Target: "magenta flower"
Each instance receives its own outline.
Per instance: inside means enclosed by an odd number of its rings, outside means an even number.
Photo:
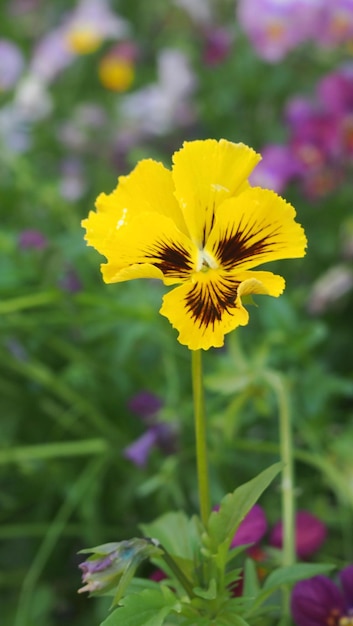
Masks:
[[[353,108],[353,64],[349,63],[344,65],[337,70],[325,76],[319,83],[316,91],[318,100],[324,104],[325,108],[335,115],[344,115],[352,112]]]
[[[290,147],[299,160],[305,165],[310,168],[335,159],[339,156],[340,150],[340,137],[337,116],[318,102],[312,102],[299,98],[295,98],[289,102],[286,111],[286,119],[291,132]]]
[[[339,586],[325,576],[321,575],[305,580],[301,581],[295,585],[292,593],[291,606],[292,615],[296,626],[339,626],[345,624],[349,625],[353,623],[353,565],[349,565],[340,572],[339,577]]]
[[[230,54],[232,43],[232,39],[228,30],[222,27],[215,27],[217,28],[208,29],[205,34],[203,57],[204,65],[214,66],[223,62]]]
[[[353,158],[353,64],[347,64],[323,78],[318,85],[317,90],[317,97],[321,105],[335,120],[339,145],[340,155],[343,162],[347,156]]]
[[[267,530],[267,522],[265,513],[261,506],[257,504],[255,504],[248,513],[240,524],[235,534],[231,543],[231,548],[249,544],[258,544],[264,536]]]
[[[326,539],[327,533],[327,529],[324,523],[308,511],[303,510],[297,512],[295,521],[296,543],[296,550],[297,556],[301,559],[305,559],[313,555],[319,549]],[[270,545],[278,548],[282,548],[283,534],[283,523],[280,521],[274,525],[271,532],[269,541]]]

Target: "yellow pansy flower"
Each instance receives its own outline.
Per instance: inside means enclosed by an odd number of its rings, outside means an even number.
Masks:
[[[250,186],[248,176],[261,158],[254,150],[244,144],[210,139],[185,142],[180,150],[174,153],[172,171],[152,159],[141,160],[129,176],[120,176],[116,189],[110,194],[100,194],[96,202],[96,212],[91,211],[82,224],[86,230],[86,241],[108,259],[101,267],[104,281],[109,284],[139,278],[159,278],[167,285],[179,285],[164,296],[161,312],[179,332],[178,340],[192,350],[223,346],[224,335],[237,327],[248,323],[249,315],[242,303],[242,297],[251,294],[265,294],[277,297],[283,292],[286,283],[282,277],[267,271],[254,271],[255,266],[279,259],[301,257],[305,255],[306,239],[303,229],[294,219],[296,214],[292,206],[272,191]]]

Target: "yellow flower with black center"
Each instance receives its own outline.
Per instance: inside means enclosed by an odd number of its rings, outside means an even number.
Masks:
[[[272,191],[249,186],[248,176],[261,158],[254,150],[243,144],[209,139],[186,142],[173,156],[172,171],[152,159],[141,160],[129,176],[120,176],[116,189],[109,195],[103,193],[97,198],[96,207],[82,223],[86,230],[86,240],[109,261],[101,266],[104,282],[111,283],[140,278],[159,278],[167,285],[179,285],[164,296],[161,312],[179,332],[178,340],[192,350],[223,346],[224,335],[237,327],[248,323],[249,315],[242,303],[242,297],[251,294],[265,294],[277,297],[284,291],[285,282],[282,277],[267,271],[252,271],[257,265],[280,259],[300,257],[305,255],[306,239],[303,229],[294,219],[296,214],[292,206]]]

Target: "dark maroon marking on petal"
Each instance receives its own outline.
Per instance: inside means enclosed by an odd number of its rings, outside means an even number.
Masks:
[[[186,298],[186,308],[194,320],[198,322],[200,328],[203,326],[214,325],[216,321],[220,321],[224,312],[228,312],[232,309],[237,308],[235,304],[239,282],[223,278],[218,278],[218,280],[205,283],[198,283],[193,286]]]
[[[188,251],[179,244],[171,242],[157,242],[144,255],[147,262],[150,261],[155,266],[160,269],[165,276],[174,277],[186,278],[193,269],[193,263]]]
[[[214,206],[213,205],[212,209],[206,209],[206,218],[208,217],[208,212],[212,211],[211,219],[209,224],[208,225],[208,220],[206,219],[203,227],[202,242],[202,247],[204,247],[208,238],[209,234],[213,227],[214,226],[215,218]]]
[[[274,226],[273,230],[269,232],[267,229],[268,224],[259,222],[255,224],[247,224],[243,230],[240,225],[236,233],[231,230],[226,230],[224,236],[220,238],[215,251],[218,260],[223,268],[232,268],[242,261],[251,259],[265,255],[273,250],[273,242],[268,241],[273,237],[279,234],[280,230],[280,225]],[[249,241],[258,233],[266,228],[266,234],[249,245]],[[278,242],[276,242],[276,248],[278,248]]]

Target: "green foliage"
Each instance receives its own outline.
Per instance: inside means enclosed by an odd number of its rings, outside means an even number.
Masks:
[[[149,589],[145,590],[138,594],[132,594],[126,597],[122,603],[122,607],[114,611],[102,624],[102,626],[161,626],[165,623],[165,619],[172,611],[178,611],[178,603],[173,593],[167,587],[163,586],[153,590]]]
[[[219,510],[211,513],[208,528],[208,534],[210,542],[210,550],[214,550],[218,546],[228,550],[235,533],[239,525],[251,508],[256,503],[260,496],[279,472],[281,468],[281,464],[277,464],[265,470],[259,475],[244,485],[240,486],[231,494],[227,494],[221,502]]]

